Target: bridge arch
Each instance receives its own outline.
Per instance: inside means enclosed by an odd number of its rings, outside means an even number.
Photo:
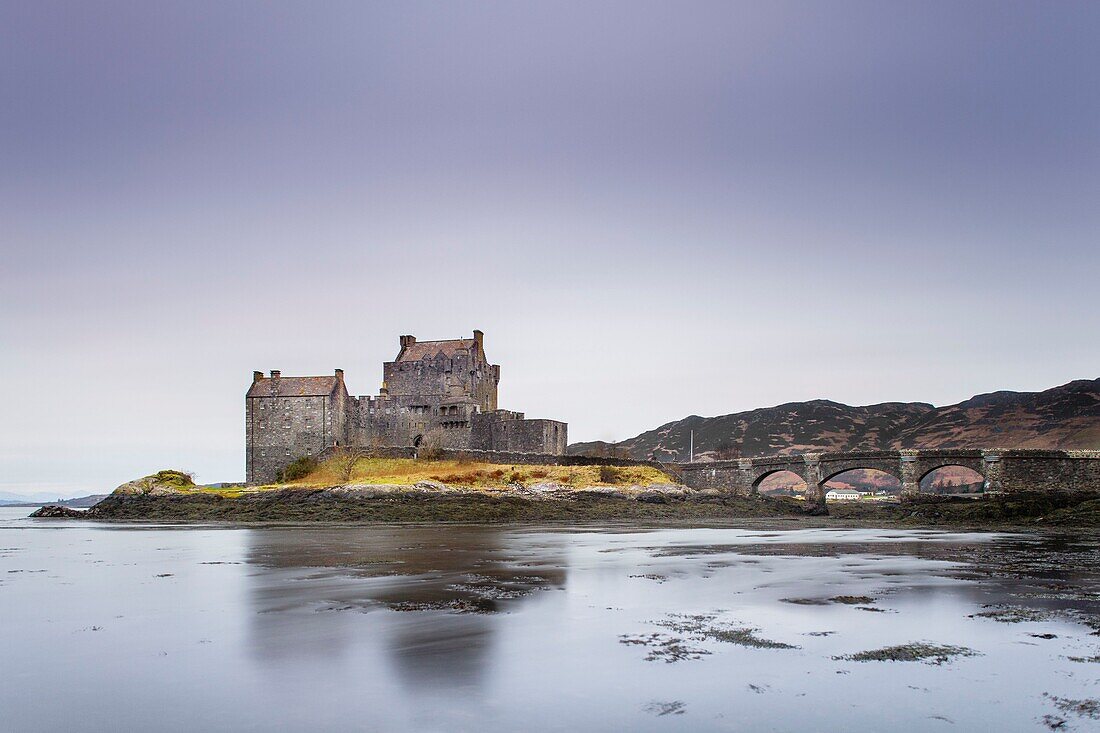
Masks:
[[[986,478],[983,472],[972,465],[950,461],[942,461],[935,465],[921,467],[923,471],[919,476],[917,483],[920,491],[924,493],[940,493],[932,491],[932,485],[936,482],[936,478],[944,473],[943,469],[956,469],[950,473],[960,474],[951,478],[952,481],[958,480],[960,486],[971,486],[975,484],[980,484],[980,491],[984,491]],[[973,479],[966,482],[965,478]]]
[[[758,494],[769,490],[764,484],[770,479],[777,478],[785,474],[797,480],[797,482],[803,484],[808,491],[809,485],[804,476],[792,467],[776,467],[767,469],[753,480],[751,487],[751,494]]]
[[[850,468],[837,472],[832,472],[821,482],[822,490],[827,496],[829,491],[836,490],[842,491],[850,486],[862,494],[880,495],[882,491],[889,495],[900,495],[903,486],[900,478],[892,472],[886,471],[878,467],[868,467],[866,468]]]
[[[901,483],[902,479],[900,469],[895,465],[888,465],[873,461],[869,462],[854,461],[852,465],[838,466],[834,464],[822,464],[822,471],[823,477],[821,481],[822,485],[846,473],[858,470],[879,472],[889,476]]]

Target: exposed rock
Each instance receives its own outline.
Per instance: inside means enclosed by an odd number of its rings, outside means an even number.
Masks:
[[[652,491],[656,491],[668,494],[683,495],[684,491],[684,487],[680,485],[668,483],[656,483],[646,486],[645,488]]]
[[[46,505],[33,512],[29,517],[40,518],[82,518],[87,516],[85,512],[58,505]]]
[[[115,495],[141,495],[162,496],[180,493],[184,490],[195,486],[189,474],[180,471],[170,470],[165,470],[157,473],[124,483],[114,490]]]
[[[371,499],[384,497],[399,491],[402,487],[391,485],[383,485],[354,484],[350,485],[328,488],[325,493],[337,499]]]
[[[822,503],[811,503],[804,508],[804,514],[808,516],[828,516],[829,512],[827,506]]]
[[[527,492],[538,495],[553,494],[569,490],[569,487],[564,486],[555,482],[539,482],[525,488]]]

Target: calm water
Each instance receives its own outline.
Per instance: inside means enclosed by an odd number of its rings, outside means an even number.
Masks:
[[[635,531],[615,527],[577,531],[532,527],[231,528],[103,525],[21,518],[29,510],[0,510],[0,731],[300,730],[455,731],[505,730],[768,731],[1023,731],[1100,729],[1100,663],[1088,660],[1100,652],[1100,576],[1095,539],[886,530],[665,529]],[[921,641],[973,650],[942,663],[836,659],[859,652]],[[756,644],[786,644],[793,648],[757,648]]]

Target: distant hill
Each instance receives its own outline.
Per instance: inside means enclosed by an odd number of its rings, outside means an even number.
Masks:
[[[86,496],[62,500],[58,499],[46,501],[34,500],[27,498],[22,498],[0,499],[0,506],[31,507],[37,507],[49,504],[58,505],[74,508],[90,508],[108,495],[89,495]]]
[[[926,403],[892,403],[855,407],[825,400],[792,403],[716,417],[689,416],[615,444],[600,442],[570,444],[569,454],[617,455],[641,459],[653,457],[668,461],[687,460],[690,431],[694,430],[696,460],[825,451],[952,447],[1100,449],[1100,379],[1075,381],[1041,392],[1018,392],[1002,391],[976,396],[958,404],[938,408]]]

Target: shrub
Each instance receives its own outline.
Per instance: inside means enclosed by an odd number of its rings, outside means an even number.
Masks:
[[[314,471],[317,467],[317,461],[311,456],[305,456],[297,459],[284,468],[280,475],[281,481],[294,481],[304,478]]]
[[[176,470],[162,470],[153,475],[153,476],[158,483],[166,484],[177,487],[187,487],[194,486],[193,478],[191,474]]]
[[[621,482],[624,477],[624,472],[620,467],[605,465],[599,466],[599,483],[612,484]]]

